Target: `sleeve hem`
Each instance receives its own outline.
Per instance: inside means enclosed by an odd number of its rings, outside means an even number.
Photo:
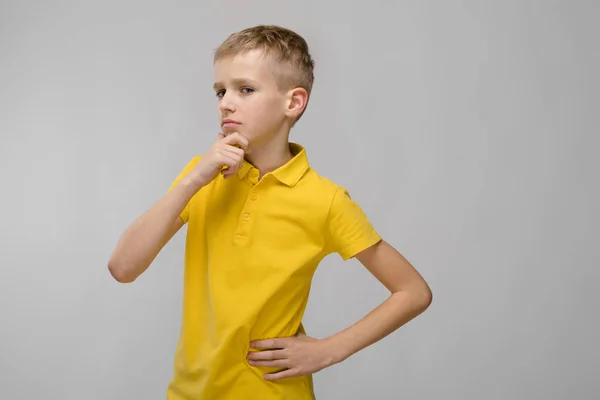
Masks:
[[[183,220],[184,224],[188,223],[189,219],[189,203],[188,203],[181,214],[178,216]]]
[[[374,245],[383,239],[380,236],[376,231],[372,231],[370,236],[353,245],[346,248],[339,252],[340,255],[344,261],[346,261],[354,257],[359,253],[364,250]]]
[[[201,159],[203,156],[194,156],[180,172],[168,189],[167,192],[169,192],[189,173]],[[179,216],[185,223],[189,223],[190,204],[195,196],[195,194],[186,205],[182,211]]]

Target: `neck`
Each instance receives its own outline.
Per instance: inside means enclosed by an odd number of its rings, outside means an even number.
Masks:
[[[275,137],[267,141],[254,145],[251,144],[251,154],[246,156],[246,160],[259,170],[261,178],[267,173],[275,170],[290,161],[293,157],[289,147],[287,135],[279,135],[279,137]]]

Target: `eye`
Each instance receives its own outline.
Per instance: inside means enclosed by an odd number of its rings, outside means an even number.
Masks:
[[[254,89],[246,87],[244,88],[241,89],[241,90],[244,94],[248,94],[254,92]]]
[[[218,90],[215,94],[217,98],[222,98],[225,92],[225,90]]]

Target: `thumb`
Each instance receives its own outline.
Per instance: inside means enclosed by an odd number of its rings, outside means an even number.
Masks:
[[[223,133],[219,132],[218,135],[219,139],[224,139],[225,137],[225,135]]]

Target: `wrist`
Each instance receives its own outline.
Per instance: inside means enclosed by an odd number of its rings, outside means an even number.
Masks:
[[[345,347],[339,338],[335,336],[334,336],[323,339],[324,345],[325,343],[325,348],[329,356],[330,361],[332,365],[340,363],[344,361],[352,354],[348,351]]]
[[[200,177],[194,176],[190,174],[187,175],[181,179],[180,184],[181,185],[191,191],[193,196],[196,192],[206,185],[206,182]]]

